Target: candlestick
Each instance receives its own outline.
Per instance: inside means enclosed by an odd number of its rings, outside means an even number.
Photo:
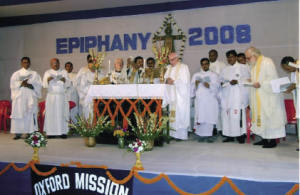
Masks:
[[[109,59],[109,68],[108,72],[111,73],[111,61]]]

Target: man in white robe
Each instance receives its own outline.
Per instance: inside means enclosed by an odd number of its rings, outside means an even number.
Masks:
[[[88,64],[88,66],[89,70],[86,72],[82,74],[82,78],[81,79],[79,84],[78,82],[77,90],[79,95],[80,101],[80,105],[82,108],[82,116],[84,116],[87,120],[89,117],[93,118],[93,101],[87,101],[86,97],[89,89],[90,85],[94,85],[93,84],[95,77],[96,72],[92,60],[90,60]],[[98,79],[101,80],[104,76],[99,70],[98,75]]]
[[[73,101],[76,105],[70,112],[70,117],[72,122],[75,123],[77,122],[76,117],[79,113],[78,112],[79,103],[79,99],[76,87],[75,85],[76,81],[76,73],[73,73],[73,65],[71,62],[67,62],[66,64],[65,62],[65,70],[68,77],[69,82],[70,80],[70,85],[67,87],[66,92],[66,97],[68,101]]]
[[[23,57],[21,60],[21,64],[22,68],[12,74],[10,81],[11,95],[12,102],[11,123],[11,133],[15,134],[14,140],[20,139],[22,134],[31,133],[38,130],[37,121],[38,105],[37,107],[38,98],[41,98],[41,94],[42,82],[40,77],[38,73],[30,69],[30,57]]]
[[[126,71],[123,67],[123,59],[121,58],[116,58],[114,62],[114,70],[108,75],[110,78],[110,82],[113,84],[126,84],[128,83]]]
[[[201,71],[194,74],[192,78],[191,85],[191,97],[196,97],[194,101],[195,109],[194,125],[195,133],[200,137],[199,141],[203,141],[205,140],[210,143],[214,141],[212,137],[213,133],[213,126],[218,122],[219,104],[218,106],[217,94],[219,87],[219,80],[217,74],[209,70],[209,61],[206,57],[200,60],[201,66]]]
[[[245,65],[237,62],[237,54],[235,50],[231,50],[226,53],[227,59],[229,66],[228,66],[222,70],[220,75],[222,79],[221,104],[221,115],[223,128],[222,131],[223,135],[227,137],[223,142],[233,142],[235,137],[240,144],[245,143],[246,123],[246,109],[249,104],[249,87],[244,86],[245,82],[250,79],[250,73],[248,67]]]
[[[143,83],[143,73],[144,75],[143,68],[143,58],[141,56],[137,56],[134,60],[134,62],[132,66],[129,70],[128,75],[128,82],[131,84],[139,84]]]
[[[218,53],[215,49],[211,49],[213,50],[210,50],[208,54],[209,54],[210,66],[210,71],[214,72],[219,76],[221,72],[226,66],[226,64],[218,59]],[[218,124],[217,122],[216,127],[217,131],[222,131],[222,123],[221,114],[219,113],[219,115]],[[218,96],[219,108],[219,112],[222,110],[221,109],[221,97],[220,99],[221,91],[221,87],[219,87]],[[221,80],[220,77],[219,80]]]
[[[69,113],[69,104],[66,97],[66,90],[70,85],[66,71],[61,70],[60,67],[59,61],[56,57],[50,60],[51,69],[47,70],[44,75],[43,80],[43,88],[47,88],[47,92],[45,108],[45,115],[44,130],[49,138],[53,138],[55,136],[60,136],[64,139],[67,138],[68,129]]]
[[[187,65],[180,62],[178,55],[176,53],[172,53],[168,56],[170,64],[164,76],[165,81],[169,86],[166,91],[166,98],[163,103],[163,107],[169,104],[170,118],[170,125],[171,129],[170,132],[170,136],[176,139],[183,140],[188,140],[188,131],[190,127],[190,73]]]
[[[263,145],[263,148],[272,148],[277,146],[275,138],[281,138],[286,136],[285,128],[286,120],[286,113],[284,108],[284,104],[282,94],[277,94],[273,93],[270,81],[278,78],[276,68],[273,62],[270,58],[266,57],[261,54],[260,50],[254,47],[249,47],[245,53],[247,62],[251,65],[251,83],[253,83],[250,93],[250,106],[252,114],[252,125],[251,129],[253,133],[262,137],[263,139],[260,141],[253,144],[256,145]]]

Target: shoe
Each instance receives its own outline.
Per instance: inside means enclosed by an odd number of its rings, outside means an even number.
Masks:
[[[65,134],[64,134],[60,136],[62,139],[67,139],[67,135]]]
[[[212,137],[208,137],[206,140],[207,143],[213,143],[214,142],[214,138]]]
[[[265,148],[273,148],[277,146],[276,140],[275,139],[271,139],[270,142],[268,142],[261,147]]]
[[[16,136],[12,139],[17,140],[21,138],[21,136],[19,135],[14,135]]]
[[[213,131],[213,136],[217,136],[218,135],[218,131],[217,128],[214,128]]]
[[[268,142],[267,141],[266,139],[262,139],[262,140],[254,143],[253,145],[264,145]]]
[[[54,139],[56,137],[52,135],[51,136],[47,136],[48,139]]]
[[[198,142],[203,142],[207,139],[204,137],[200,137],[198,140]]]
[[[234,138],[232,137],[227,137],[226,139],[221,142],[227,143],[225,142],[234,142]]]
[[[236,138],[237,140],[240,144],[244,144],[245,142],[245,140],[246,136],[244,135],[242,135]]]

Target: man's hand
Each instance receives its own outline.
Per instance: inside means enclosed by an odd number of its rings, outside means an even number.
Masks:
[[[200,82],[201,81],[197,80],[195,82],[196,88],[198,88],[198,86]]]
[[[32,84],[27,84],[27,86],[26,87],[33,90],[34,88]]]
[[[294,83],[292,83],[287,89],[284,93],[289,94],[287,93],[291,93],[295,88],[296,90],[296,84]]]
[[[65,83],[65,81],[66,81],[64,77],[59,80]]]
[[[27,81],[29,80],[27,79],[23,81],[22,82],[20,87],[26,87],[28,85]]]
[[[260,88],[260,86],[261,86],[259,82],[255,82],[253,85],[254,88]]]
[[[206,88],[209,88],[210,86],[208,82],[205,82],[203,83]]]
[[[238,82],[237,80],[231,80],[230,83],[231,85],[235,85],[239,83]]]
[[[171,78],[167,78],[166,83],[167,84],[173,85],[174,84],[174,80]]]
[[[48,83],[55,78],[51,77],[48,77],[47,82],[48,80]]]

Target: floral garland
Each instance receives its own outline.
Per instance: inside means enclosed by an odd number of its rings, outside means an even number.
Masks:
[[[26,143],[33,147],[37,147],[38,148],[42,147],[46,147],[47,141],[46,136],[38,131],[34,131],[36,132],[31,133],[25,140]]]
[[[155,45],[157,41],[154,38],[155,37],[159,35],[161,35],[160,34],[165,27],[166,29],[167,24],[170,23],[174,26],[177,31],[183,38],[180,40],[182,41],[181,43],[179,55],[180,59],[184,58],[183,57],[183,53],[185,49],[186,36],[183,31],[177,24],[175,21],[174,16],[173,18],[172,14],[168,14],[168,16],[164,18],[163,24],[160,27],[154,34],[153,40],[152,38],[152,44]]]

